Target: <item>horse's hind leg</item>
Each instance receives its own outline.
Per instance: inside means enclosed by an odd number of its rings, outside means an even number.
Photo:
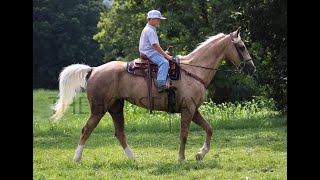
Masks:
[[[78,163],[80,163],[83,149],[84,145],[91,134],[92,132],[96,127],[100,121],[104,114],[91,114],[91,115],[85,126],[82,129],[82,133],[80,137],[80,141],[75,154],[74,157],[74,161]]]
[[[123,148],[128,158],[133,158],[134,156],[130,148],[126,142],[125,132],[124,125],[124,116],[123,114],[124,100],[117,100],[108,110],[113,120],[115,131],[115,136],[118,140]]]
[[[213,132],[213,130],[210,124],[205,120],[197,109],[193,117],[192,121],[203,128],[205,130],[206,134],[206,136],[205,141],[203,146],[200,150],[196,155],[196,160],[202,160],[208,151],[209,151],[210,147],[210,143]]]

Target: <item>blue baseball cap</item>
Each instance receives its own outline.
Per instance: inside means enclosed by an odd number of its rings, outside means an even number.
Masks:
[[[166,18],[162,16],[160,11],[156,10],[152,10],[148,12],[147,15],[148,20],[149,18],[153,18],[166,19]]]

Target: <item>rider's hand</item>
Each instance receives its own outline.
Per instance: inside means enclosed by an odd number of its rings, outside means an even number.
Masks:
[[[174,60],[173,56],[168,55],[167,54],[166,59],[170,61],[174,61]]]

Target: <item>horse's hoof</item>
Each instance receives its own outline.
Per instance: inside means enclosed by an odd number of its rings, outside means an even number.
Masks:
[[[204,156],[203,157],[202,153],[197,153],[196,156],[195,156],[197,161],[198,161],[202,160]]]
[[[127,157],[128,160],[132,160],[132,161],[137,159],[134,157],[136,156],[131,156],[133,157]]]
[[[183,157],[178,157],[178,160],[181,162],[187,162],[187,161],[184,157],[182,158]]]
[[[81,158],[74,158],[74,161],[78,164],[80,164],[81,160]]]

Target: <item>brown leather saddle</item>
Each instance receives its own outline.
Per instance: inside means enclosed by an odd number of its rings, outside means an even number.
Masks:
[[[149,112],[152,113],[153,105],[151,100],[152,94],[151,90],[152,88],[152,79],[156,79],[157,77],[158,69],[158,65],[154,63],[150,60],[145,55],[141,55],[140,58],[139,58],[127,63],[127,71],[131,74],[142,76],[147,80],[148,88]],[[175,61],[169,61],[169,70],[168,74],[170,79],[173,80],[178,80],[180,77],[180,72],[179,59],[178,61],[177,57]],[[175,92],[176,88],[172,86],[172,88],[169,88],[168,95],[168,112],[172,112],[171,113],[175,112],[174,108],[175,104],[175,101],[170,99],[175,99]],[[170,46],[165,52],[170,55],[171,55],[170,51],[174,47]]]
[[[142,54],[139,58],[127,63],[127,71],[130,73],[135,75],[147,77],[149,70],[152,78],[155,79],[157,78],[158,69],[158,65],[154,63],[150,60],[144,55]],[[170,79],[173,80],[178,80],[180,75],[180,68],[177,62],[175,61],[169,61],[169,69],[168,74]]]

